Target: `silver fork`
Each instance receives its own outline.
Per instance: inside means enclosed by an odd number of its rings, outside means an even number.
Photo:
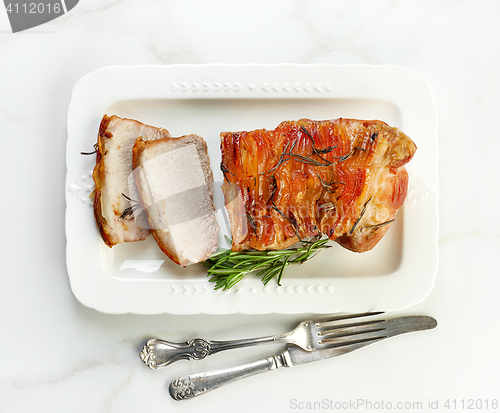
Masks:
[[[141,360],[152,369],[158,369],[163,368],[181,359],[194,360],[200,360],[210,355],[226,350],[265,344],[275,344],[282,343],[295,345],[307,351],[315,351],[334,347],[336,342],[341,343],[343,337],[375,332],[383,330],[376,325],[386,320],[372,320],[368,321],[344,323],[344,321],[363,317],[368,317],[381,314],[384,312],[367,312],[363,313],[336,315],[328,317],[302,321],[294,330],[279,335],[237,340],[223,341],[215,341],[198,338],[181,343],[177,343],[159,339],[149,339],[140,353]]]

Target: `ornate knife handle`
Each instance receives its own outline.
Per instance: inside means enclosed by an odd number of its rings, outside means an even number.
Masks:
[[[272,336],[249,339],[225,341],[214,341],[198,338],[181,343],[177,343],[158,339],[149,339],[140,353],[140,358],[146,365],[152,369],[158,369],[163,368],[174,362],[182,359],[191,360],[199,360],[221,351],[226,350],[255,345],[286,342],[286,335],[281,335],[277,336]]]
[[[206,393],[219,387],[250,376],[279,368],[288,366],[284,352],[279,355],[274,356],[238,366],[178,377],[171,382],[169,386],[169,392],[172,398],[178,401],[187,400]]]

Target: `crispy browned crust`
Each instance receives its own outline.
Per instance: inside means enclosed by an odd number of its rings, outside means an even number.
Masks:
[[[377,120],[369,121],[341,118],[336,120],[316,121],[308,119],[282,122],[275,130],[260,130],[221,133],[222,169],[224,176],[223,192],[230,223],[234,251],[249,249],[261,250],[286,248],[298,241],[323,234],[352,251],[363,252],[373,248],[389,228],[394,216],[406,197],[408,178],[404,166],[414,155],[416,147],[409,137],[397,129]],[[379,216],[387,217],[381,223]]]
[[[142,153],[146,148],[150,142],[146,141],[143,140],[142,137],[138,137],[140,138],[137,138],[133,147],[132,154],[132,164],[134,172],[134,178],[136,175],[135,171],[138,167],[140,163],[140,157]],[[136,185],[139,186],[138,179],[136,179]],[[140,187],[139,190],[140,192]]]
[[[367,229],[355,234],[356,236],[346,233],[335,239],[338,244],[351,251],[360,253],[371,250],[384,236],[391,226],[392,222],[377,228]],[[392,192],[387,194],[382,201],[386,201],[385,208],[391,212],[390,219],[393,220],[399,207],[403,204],[407,194],[409,178],[408,173],[404,167],[400,167],[395,170],[393,175],[387,178],[389,181],[392,177],[392,182],[387,189]]]
[[[112,240],[106,219],[102,215],[101,210],[101,191],[105,183],[104,161],[103,157],[104,153],[104,139],[113,137],[112,133],[107,130],[109,124],[112,118],[105,115],[104,116],[100,123],[97,144],[98,145],[96,155],[96,164],[93,171],[93,179],[95,183],[94,198],[93,203],[94,215],[103,241],[110,247],[117,244],[112,241]]]

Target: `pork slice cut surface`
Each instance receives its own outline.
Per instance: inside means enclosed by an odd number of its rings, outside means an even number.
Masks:
[[[205,141],[197,135],[189,135],[178,138],[166,138],[150,142],[138,139],[134,146],[133,164],[135,181],[139,190],[142,205],[147,213],[148,222],[155,240],[164,253],[181,266],[206,260],[217,248],[217,235],[219,228],[215,215],[215,208],[213,202],[213,178]]]

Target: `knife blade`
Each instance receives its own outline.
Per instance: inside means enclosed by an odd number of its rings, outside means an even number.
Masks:
[[[375,336],[369,333],[361,334],[331,348],[317,351],[306,351],[294,345],[289,345],[286,350],[278,355],[233,367],[215,370],[178,377],[169,384],[169,392],[172,398],[179,401],[190,399],[208,392],[222,386],[246,377],[283,367],[290,367],[339,356],[367,346],[374,343],[394,336],[411,332],[433,329],[437,326],[437,322],[434,318],[427,316],[405,316],[381,321],[376,327],[383,329]]]

